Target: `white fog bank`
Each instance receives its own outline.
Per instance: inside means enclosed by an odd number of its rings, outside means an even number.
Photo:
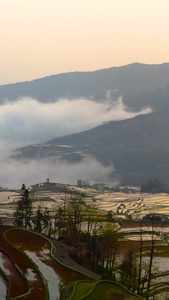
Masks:
[[[115,103],[110,99],[98,103],[91,100],[83,99],[77,99],[73,100],[63,99],[55,103],[41,103],[34,99],[28,98],[23,98],[13,103],[7,103],[0,106],[0,141],[9,142],[10,148],[12,144],[16,145],[27,145],[33,143],[38,143],[46,141],[56,137],[79,132],[90,129],[103,123],[113,120],[118,120],[131,118],[137,115],[149,113],[151,112],[151,108],[145,108],[138,112],[129,112],[125,106],[121,97]]]
[[[48,177],[51,182],[56,182],[66,184],[77,184],[77,179],[82,179],[91,184],[96,183],[103,183],[117,184],[117,181],[110,178],[114,171],[113,165],[105,167],[99,162],[95,159],[88,156],[81,161],[77,163],[71,163],[57,159],[55,160],[43,159],[37,161],[33,160],[29,162],[20,162],[13,160],[6,159],[6,160],[0,162],[1,166],[0,171],[0,187],[16,188],[20,188],[23,182],[26,186],[41,182],[45,182]]]

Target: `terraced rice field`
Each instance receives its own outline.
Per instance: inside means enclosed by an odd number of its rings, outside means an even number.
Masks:
[[[78,192],[85,195],[86,202],[93,200],[98,204],[99,208],[105,211],[112,211],[112,212],[122,216],[128,215],[132,215],[133,218],[140,218],[146,214],[150,213],[154,213],[165,214],[169,216],[169,194],[162,193],[158,194],[135,193],[135,194],[116,193],[104,192],[89,188],[84,189],[84,188],[75,187],[69,186],[70,192]],[[47,191],[41,191],[34,194],[34,201],[33,203],[34,207],[38,207],[38,205],[51,208],[55,205],[61,204],[65,198],[65,193],[58,193]],[[15,207],[15,204],[20,195],[19,193],[8,191],[0,192],[0,217],[12,217],[13,211]],[[44,201],[45,197],[49,199],[49,201]]]
[[[119,299],[123,300],[127,299],[134,300],[143,299],[143,298],[133,294],[128,291],[123,287],[118,284],[115,283],[107,280],[103,280],[101,281],[93,282],[89,281],[85,281],[77,282],[74,287],[74,290],[69,300],[80,300],[78,299],[84,300],[82,299],[89,300],[100,300],[105,299],[106,296],[110,295],[110,298],[106,298],[109,299]]]
[[[88,277],[65,266],[60,264],[52,255],[53,248],[51,242],[42,236],[36,234],[25,230],[9,227],[0,227],[0,266],[5,278],[1,281],[2,285],[2,289],[4,296],[1,295],[1,300],[6,299],[7,295],[12,299],[26,299],[30,300],[39,299],[41,300],[46,299],[55,300],[60,298],[60,293],[59,286],[61,282],[68,283],[72,281],[72,272],[77,279],[86,279]],[[3,288],[5,285],[5,280],[8,286],[7,290]]]
[[[90,203],[92,198],[100,209],[106,211],[111,211],[119,215],[123,216],[132,215],[133,218],[140,218],[149,213],[154,213],[165,214],[169,216],[169,194],[163,193],[156,194],[138,193],[132,194],[120,193],[114,193],[116,192],[111,193],[106,191],[102,192],[94,189],[70,187],[70,191],[78,192],[85,195],[85,201]],[[50,197],[52,201],[43,202],[43,206],[51,207],[55,204],[61,204],[65,198],[65,193],[55,193],[44,191],[36,195],[37,199],[42,199],[46,197]],[[39,205],[40,203],[39,201],[34,205]]]
[[[37,299],[56,299],[58,296],[59,285],[62,280],[65,284],[72,281],[72,271],[65,270],[55,263],[50,255],[51,247],[50,242],[44,239],[42,243],[41,237],[28,232],[23,234],[21,230],[6,231],[6,229],[1,229],[0,233],[1,237],[1,250],[0,257],[1,263],[0,267],[7,276],[10,287],[8,290],[12,296],[17,298],[20,295],[24,295],[25,299],[35,299],[37,290],[38,294],[42,291],[43,297]],[[135,222],[125,223],[125,219],[140,220],[147,214],[154,213],[164,215],[169,217],[169,194],[135,194],[113,193],[98,191],[91,189],[85,189],[70,187],[70,190],[78,191],[84,194],[87,203],[91,203],[91,201],[98,205],[98,209],[105,211],[111,211],[114,216],[122,220],[120,227],[120,232],[124,234],[123,238],[123,242],[136,242],[140,240],[140,222]],[[9,224],[13,222],[13,212],[18,195],[14,193],[9,194],[7,192],[0,195],[0,218]],[[36,195],[33,204],[35,208],[40,204],[44,207],[52,208],[53,206],[63,202],[65,195],[60,193],[47,192],[43,192]],[[160,255],[154,259],[154,264],[160,274],[165,275],[154,280],[154,284],[164,281],[168,282],[169,278],[169,254],[165,253]],[[160,235],[156,237],[156,241],[165,247],[169,244],[169,226],[166,224],[159,229]],[[148,241],[152,237],[147,233],[152,230],[147,224],[142,226],[143,236],[143,241]],[[18,252],[15,253],[15,250],[19,252],[23,258],[24,264],[21,266],[18,261],[18,265],[13,263],[17,258]],[[4,282],[0,277],[0,286],[3,294],[7,293]],[[4,233],[3,230],[5,231],[6,240],[2,238]],[[52,201],[43,201],[47,197]],[[27,266],[25,257],[29,262]],[[37,242],[31,244],[31,240]],[[5,244],[8,240],[11,244]],[[10,257],[10,253],[15,256]],[[12,248],[14,251],[10,252]],[[163,238],[165,235],[165,241]],[[43,298],[44,296],[48,298]]]
[[[152,194],[140,193],[134,194],[114,193],[106,193],[98,195],[95,198],[99,204],[100,208],[107,211],[111,210],[116,213],[123,215],[127,215],[132,214],[133,218],[139,218],[149,213],[154,213],[165,214],[169,215],[169,194],[162,193],[158,194]]]

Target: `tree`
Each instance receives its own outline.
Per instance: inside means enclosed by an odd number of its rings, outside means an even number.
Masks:
[[[148,275],[147,292],[148,296],[146,297],[149,298],[150,286],[151,286],[152,274],[153,263],[154,255],[155,240],[155,236],[157,232],[157,227],[156,229],[157,224],[155,219],[152,219],[151,226],[151,242],[150,251],[149,262]]]
[[[33,218],[33,222],[35,226],[34,229],[36,231],[40,233],[42,232],[42,227],[43,213],[40,207],[39,206]]]
[[[29,192],[27,188],[26,189],[25,184],[22,184],[21,193],[21,198],[18,202],[16,210],[14,213],[15,218],[15,222],[17,226],[27,229],[32,227],[31,222],[32,208],[32,204],[31,200],[29,196]]]
[[[86,204],[83,198],[79,195],[75,195],[73,196],[71,195],[64,204],[65,223],[66,227],[67,235],[67,239],[68,243],[74,245],[72,246],[78,247],[80,242],[80,240],[81,226],[83,221]]]
[[[115,260],[118,246],[118,230],[116,225],[111,222],[107,222],[103,224],[101,235],[100,251],[101,253],[101,263],[104,268],[105,268],[106,272],[106,276],[108,276],[111,280],[113,276],[114,277],[113,271],[114,271]]]

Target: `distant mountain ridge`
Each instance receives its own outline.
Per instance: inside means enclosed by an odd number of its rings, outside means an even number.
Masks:
[[[104,100],[107,96],[107,91],[111,91],[111,96],[114,101],[120,96],[123,96],[124,103],[132,110],[136,110],[141,108],[144,106],[151,106],[157,108],[162,105],[165,107],[169,93],[169,63],[167,63],[156,65],[149,65],[137,63],[133,63],[125,66],[106,69],[90,72],[79,72],[65,73],[57,75],[53,75],[27,82],[23,82],[5,85],[0,85],[0,104],[4,103],[6,100],[13,101],[21,97],[32,97],[41,102],[54,102],[61,98],[66,98],[70,99],[83,97],[84,98],[89,98],[98,101]]]
[[[139,185],[149,179],[156,178],[166,183],[169,181],[169,140],[168,136],[169,128],[169,63],[157,65],[148,65],[135,63],[130,65],[91,72],[78,72],[55,75],[27,82],[13,84],[0,86],[0,103],[3,104],[6,98],[10,101],[14,101],[20,97],[32,97],[37,99],[37,101],[49,103],[57,101],[62,98],[74,99],[85,98],[95,101],[102,101],[107,98],[116,101],[120,95],[123,97],[123,102],[129,111],[137,111],[147,106],[152,107],[153,112],[146,115],[139,115],[132,119],[120,121],[113,121],[89,130],[79,133],[54,139],[42,144],[38,144],[32,145],[18,149],[13,153],[13,158],[21,160],[25,159],[32,160],[38,160],[44,158],[50,158],[54,160],[58,158],[73,162],[81,161],[86,156],[90,156],[96,159],[105,166],[115,165],[115,172],[111,176],[119,180],[120,184]]]
[[[89,130],[79,133],[57,138],[49,141],[43,144],[38,144],[25,147],[17,150],[14,157],[18,159],[40,159],[49,157],[54,160],[58,157],[67,161],[76,162],[82,160],[84,156],[91,156],[101,162],[104,166],[108,166],[112,164],[115,166],[115,173],[111,175],[120,181],[121,184],[130,185],[140,185],[147,180],[157,178],[166,183],[169,181],[169,141],[168,137],[169,121],[168,111],[164,112],[159,112],[136,116],[135,118],[121,121],[113,121]]]

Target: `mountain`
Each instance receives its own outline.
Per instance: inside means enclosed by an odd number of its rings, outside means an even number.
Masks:
[[[66,98],[70,99],[83,97],[92,99],[96,101],[103,101],[107,96],[107,92],[111,93],[111,98],[116,101],[119,96],[123,96],[123,100],[130,110],[137,110],[145,106],[151,106],[155,108],[164,107],[168,103],[169,93],[169,63],[166,63],[158,65],[149,65],[137,63],[132,64],[120,67],[115,67],[92,72],[75,72],[49,76],[44,78],[38,79],[31,81],[5,85],[0,86],[0,104],[3,104],[7,100],[14,101],[20,97],[32,97],[41,102],[54,102],[61,98]]]
[[[54,139],[42,144],[31,145],[23,148],[17,149],[13,156],[17,159],[40,159],[48,157],[54,160],[57,156],[65,160],[77,162],[81,160],[84,156],[89,155],[95,158],[106,166],[113,164],[115,168],[115,172],[113,175],[119,180],[120,184],[131,185],[136,185],[140,186],[142,183],[151,178],[156,178],[166,183],[169,181],[169,141],[168,137],[169,123],[169,111],[167,109],[144,115],[140,115],[133,118],[121,121],[113,121],[90,130]]]
[[[57,157],[72,162],[77,162],[82,160],[86,155],[95,158],[105,166],[114,165],[116,171],[112,175],[112,181],[114,177],[119,180],[119,184],[132,185],[140,185],[147,180],[156,178],[166,183],[169,181],[169,142],[168,138],[169,120],[169,63],[157,65],[150,65],[134,63],[129,65],[101,70],[93,72],[75,72],[50,76],[32,81],[0,86],[0,104],[2,104],[7,100],[14,101],[20,97],[32,97],[43,103],[48,103],[55,102],[62,98],[73,99],[84,98],[102,102],[106,99],[110,99],[116,101],[121,95],[123,98],[123,102],[127,110],[132,111],[138,111],[147,106],[151,107],[153,112],[146,115],[140,115],[132,119],[120,121],[113,121],[99,126],[90,130],[54,139],[41,144],[32,145],[18,149],[12,154],[13,158],[20,160],[39,160],[43,158],[51,158],[54,162]]]

